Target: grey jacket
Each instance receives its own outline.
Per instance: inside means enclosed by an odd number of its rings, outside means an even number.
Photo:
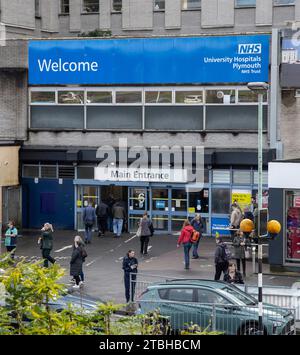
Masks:
[[[94,224],[96,221],[96,217],[95,208],[91,206],[87,206],[89,207],[84,208],[83,213],[83,220],[84,224],[90,223],[88,224]]]
[[[141,232],[141,236],[145,237],[146,236],[151,236],[151,234],[150,227],[151,223],[150,219],[146,218],[141,218],[140,222]]]
[[[118,219],[125,219],[126,215],[125,217],[125,211],[123,207],[119,205],[115,205],[112,210],[113,218]]]
[[[240,237],[241,236],[236,236],[233,241],[234,251],[234,257],[237,259],[245,259],[245,249],[252,245],[251,244],[248,238]],[[245,242],[245,246],[240,245],[242,244],[240,243]]]

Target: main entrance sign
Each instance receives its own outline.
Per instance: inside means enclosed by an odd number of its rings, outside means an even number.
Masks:
[[[270,36],[265,35],[243,36],[229,36],[158,38],[124,39],[72,40],[33,40],[29,42],[29,84],[34,85],[101,84],[109,85],[124,84],[199,84],[222,83],[244,83],[258,81],[268,82],[269,76],[269,58]]]

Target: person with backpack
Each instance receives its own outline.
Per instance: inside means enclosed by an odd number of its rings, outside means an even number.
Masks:
[[[14,259],[15,253],[15,251],[17,244],[18,230],[16,229],[14,221],[10,220],[8,224],[8,228],[5,233],[5,246],[8,253],[11,253],[11,259]]]
[[[38,243],[40,246],[42,252],[42,256],[44,260],[44,267],[48,269],[48,261],[49,261],[53,264],[55,263],[55,259],[50,256],[51,251],[53,248],[53,226],[49,223],[45,223],[42,229],[41,228],[42,233],[40,238],[38,239]]]
[[[244,279],[246,276],[246,252],[251,245],[249,238],[246,238],[243,232],[241,230],[235,237],[233,241],[234,251],[234,258],[236,259],[237,267],[238,271],[241,271],[240,267],[240,265],[242,261],[243,275]]]
[[[83,275],[83,263],[85,259],[87,256],[87,254],[85,250],[83,242],[80,236],[75,236],[73,249],[70,264],[70,274],[75,280],[75,284],[73,287],[74,289],[78,289],[83,286],[83,282],[81,278]]]
[[[221,237],[217,237],[216,240],[217,246],[215,252],[215,280],[220,280],[220,278],[223,271],[224,276],[227,272],[229,264],[229,261],[231,257],[230,252],[227,246],[223,241]]]
[[[181,244],[183,245],[184,249],[184,253],[185,269],[188,270],[190,265],[190,250],[192,246],[191,240],[194,229],[191,225],[189,221],[190,220],[185,220],[177,244],[177,248],[179,248]]]
[[[191,225],[194,229],[196,231],[199,233],[199,237],[198,240],[193,243],[192,244],[193,254],[192,259],[197,259],[199,258],[198,251],[199,243],[203,233],[204,227],[200,214],[196,214],[196,215],[192,221],[191,220]]]
[[[147,255],[148,253],[148,246],[150,238],[153,234],[152,231],[153,229],[151,220],[148,217],[148,215],[146,211],[145,211],[139,223],[140,235],[140,239],[141,247],[140,251],[141,255]]]
[[[133,250],[129,250],[125,257],[123,259],[122,268],[124,271],[124,279],[125,291],[126,303],[129,303],[129,301],[133,302],[134,300],[135,289],[136,285],[136,281],[138,270],[138,261],[135,257],[135,253]]]
[[[88,201],[88,206],[84,208],[83,213],[83,222],[85,226],[85,242],[86,244],[90,244],[92,239],[92,233],[93,225],[95,224],[96,220],[95,208],[92,206],[92,202]]]
[[[109,211],[108,205],[106,204],[102,201],[101,200],[99,204],[96,208],[96,212],[98,228],[98,236],[99,238],[102,234],[104,236],[107,229],[108,209]]]

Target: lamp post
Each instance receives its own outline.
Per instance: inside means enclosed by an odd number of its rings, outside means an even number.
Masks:
[[[249,89],[258,95],[258,202],[258,215],[259,215],[262,208],[262,184],[263,162],[263,95],[267,92],[269,88],[269,84],[262,82],[252,82],[247,85]],[[260,241],[260,235],[258,235],[258,297],[259,315],[259,331],[262,336],[263,334],[263,299],[262,295],[263,279],[262,260],[263,254],[263,247]],[[259,226],[260,222],[258,216],[258,234],[260,229]]]

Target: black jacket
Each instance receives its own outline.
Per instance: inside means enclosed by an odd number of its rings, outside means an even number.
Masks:
[[[234,278],[231,278],[229,274],[230,273],[226,273],[224,276],[224,281],[230,284],[244,284],[244,282],[241,274],[238,270],[237,272],[236,270]]]
[[[108,211],[109,213],[108,209],[109,209],[107,204],[106,206],[106,204],[102,202],[97,206],[96,211],[96,216],[99,218],[106,218],[108,215]]]
[[[51,231],[44,231],[41,236],[41,249],[48,249],[52,250],[53,246],[53,236]]]
[[[224,243],[219,243],[216,248],[215,253],[215,264],[227,262],[227,261],[229,261],[224,259],[225,255],[225,248],[227,248],[227,245]]]
[[[77,247],[74,247],[73,250],[70,263],[70,275],[73,276],[78,276],[81,274],[82,270],[82,265],[84,260],[83,253],[83,247],[81,246]]]
[[[126,255],[123,259],[123,263],[122,268],[123,269],[125,273],[136,273],[138,272],[137,268],[132,269],[131,266],[134,265],[138,265],[138,261],[135,257],[131,258],[130,258],[127,256]]]

